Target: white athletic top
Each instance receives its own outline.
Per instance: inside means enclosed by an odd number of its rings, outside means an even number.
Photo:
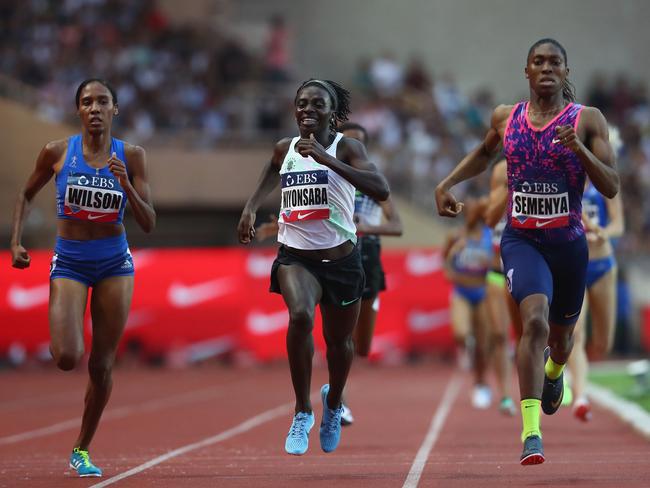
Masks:
[[[294,137],[280,169],[282,192],[279,219],[278,242],[297,249],[311,250],[333,248],[348,240],[356,244],[356,227],[353,220],[355,190],[354,186],[333,170],[316,162],[313,158],[301,156],[294,148],[300,137]],[[338,132],[333,142],[326,150],[328,154],[336,158],[337,146],[343,134]]]

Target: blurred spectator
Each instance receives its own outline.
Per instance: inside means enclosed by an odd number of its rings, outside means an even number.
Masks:
[[[265,80],[272,82],[284,82],[290,80],[289,71],[290,65],[289,42],[289,33],[282,15],[276,14],[269,21],[270,29],[266,48],[265,65]]]

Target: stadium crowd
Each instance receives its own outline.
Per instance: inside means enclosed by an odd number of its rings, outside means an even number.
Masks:
[[[291,129],[292,86],[303,78],[292,70],[289,29],[280,16],[270,19],[266,44],[260,52],[249,48],[244,42],[219,30],[173,25],[153,0],[138,2],[122,0],[10,0],[0,3],[0,73],[36,88],[38,112],[48,119],[61,122],[75,116],[70,106],[72,91],[80,80],[92,75],[108,79],[115,87],[123,109],[118,128],[124,137],[137,143],[178,136],[177,140],[207,147],[254,139],[271,140]],[[497,100],[487,86],[472,93],[463,93],[452,74],[435,74],[416,56],[404,64],[389,53],[361,59],[352,80],[340,80],[354,88],[353,120],[367,127],[372,140],[373,156],[388,177],[394,190],[429,210],[432,205],[432,187],[481,139],[494,106],[517,100]],[[626,214],[627,231],[619,246],[619,252],[650,252],[650,113],[646,83],[619,76],[594,74],[585,93],[577,93],[580,101],[600,108],[613,126],[611,131],[618,142],[618,157]],[[459,191],[485,193],[488,183],[485,177],[463,187]],[[260,84],[271,86],[275,97],[261,96]]]

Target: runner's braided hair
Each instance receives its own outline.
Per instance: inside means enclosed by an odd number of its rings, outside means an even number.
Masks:
[[[337,126],[341,123],[347,121],[350,113],[350,92],[334,81],[315,79],[312,78],[302,83],[296,93],[296,99],[301,90],[308,86],[317,86],[326,90],[330,97],[334,115],[330,121],[330,125],[333,130],[337,130]]]
[[[530,57],[534,49],[539,46],[545,44],[551,44],[558,48],[561,52],[563,56],[565,65],[566,66],[568,62],[567,54],[565,49],[557,40],[550,38],[543,38],[534,43],[531,47],[528,52],[527,59]],[[569,103],[576,101],[575,88],[573,84],[565,77],[562,83],[562,90],[563,98]]]

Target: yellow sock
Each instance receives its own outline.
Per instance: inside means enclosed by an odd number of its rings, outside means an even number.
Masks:
[[[521,437],[522,442],[528,437],[532,435],[537,435],[541,438],[540,421],[541,400],[529,398],[521,400],[521,408],[523,427]]]
[[[545,373],[548,378],[552,380],[556,379],[561,375],[563,370],[565,366],[564,364],[558,364],[554,362],[550,355],[545,364]]]

